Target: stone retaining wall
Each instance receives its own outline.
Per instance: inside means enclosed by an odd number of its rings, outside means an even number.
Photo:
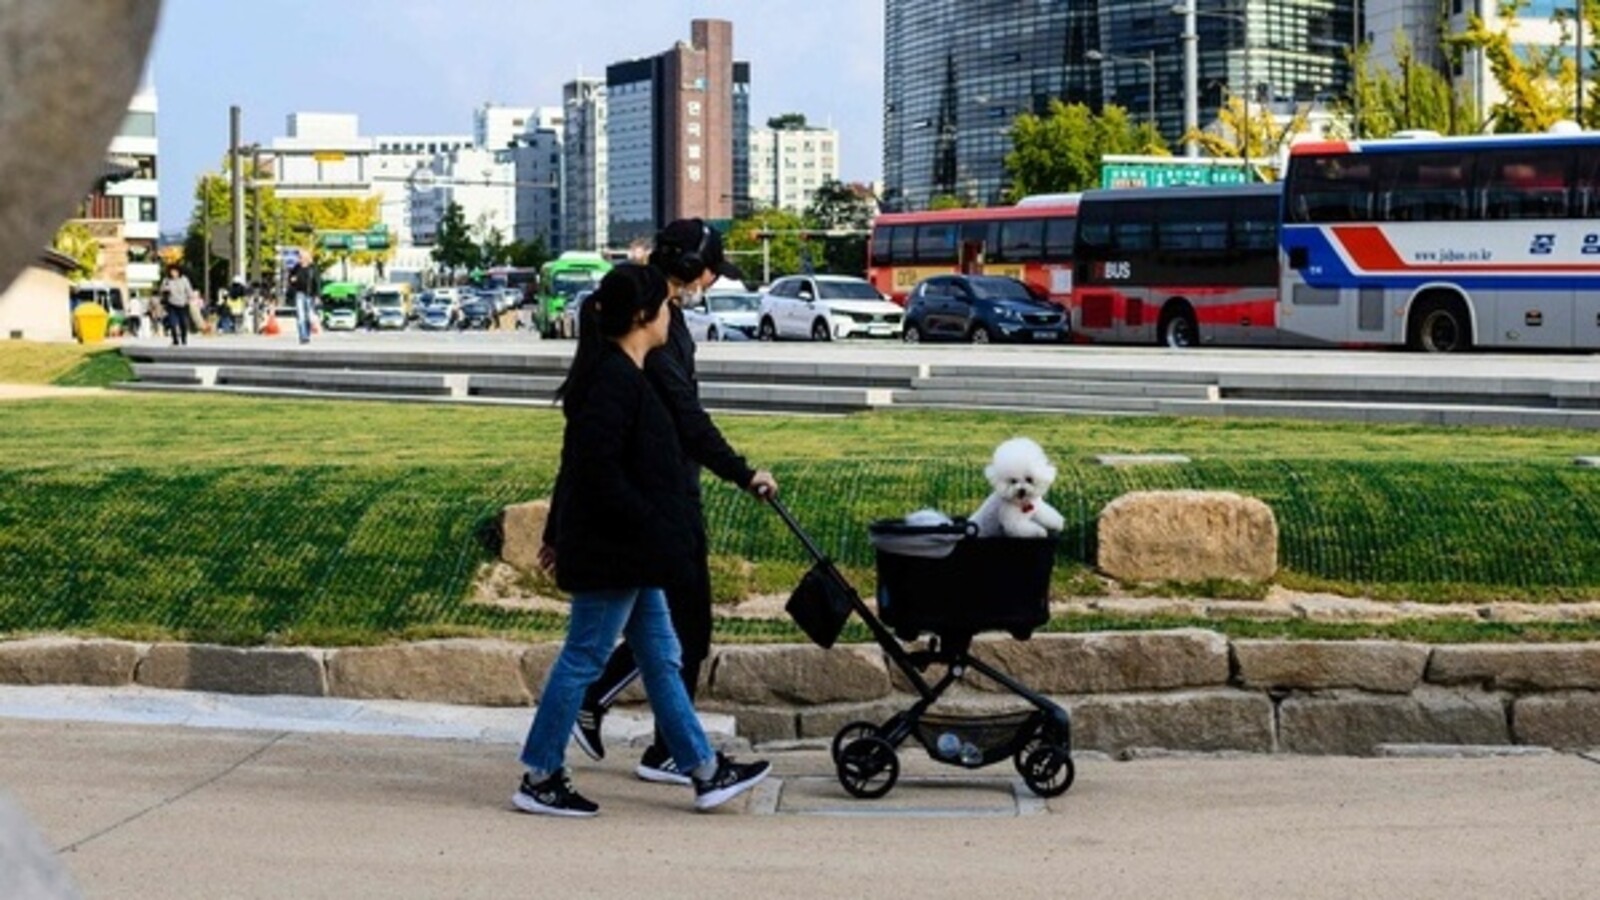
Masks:
[[[1600,748],[1600,644],[1432,646],[1380,641],[1231,641],[1213,631],[1188,630],[1040,635],[1029,641],[979,641],[978,655],[1072,710],[1076,747],[1114,753],[1147,749],[1370,755],[1386,744],[1533,745],[1567,749]],[[447,640],[368,648],[243,649],[183,644],[41,638],[0,642],[0,684],[138,685],[223,692],[409,700],[499,706],[531,704],[560,645],[481,640]],[[807,645],[735,645],[715,648],[702,685],[701,707],[736,716],[740,734],[756,742],[828,737],[847,721],[884,719],[912,703],[909,683],[874,645],[822,649]],[[1017,707],[1018,700],[975,677],[947,694],[946,707],[979,714]]]

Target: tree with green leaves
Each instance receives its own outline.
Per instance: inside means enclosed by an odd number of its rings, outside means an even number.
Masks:
[[[1566,52],[1564,44],[1575,39],[1570,9],[1563,9],[1556,14],[1562,30],[1561,44],[1540,46],[1519,41],[1512,29],[1518,11],[1527,5],[1527,0],[1502,0],[1498,7],[1499,20],[1496,28],[1476,13],[1468,14],[1468,28],[1448,41],[1453,47],[1477,49],[1484,54],[1506,99],[1488,110],[1496,133],[1534,133],[1547,131],[1556,122],[1573,118],[1577,86],[1576,59]],[[1587,35],[1600,37],[1600,0],[1582,0]],[[1586,103],[1585,125],[1600,127],[1600,112],[1595,112],[1593,103]],[[1593,74],[1600,57],[1591,50],[1587,69]],[[1590,86],[1588,99],[1600,100],[1600,87]]]
[[[470,270],[479,266],[481,258],[481,250],[470,234],[470,230],[465,221],[462,207],[457,203],[452,202],[447,207],[437,232],[431,257],[439,266],[451,273],[461,270]]]
[[[483,230],[483,239],[479,249],[479,265],[487,267],[505,264],[510,258],[510,246],[505,240],[504,235],[498,227],[489,227]]]
[[[1484,123],[1476,121],[1470,102],[1445,73],[1417,59],[1410,43],[1402,33],[1395,42],[1396,70],[1378,67],[1372,63],[1370,45],[1363,44],[1347,53],[1353,76],[1349,96],[1340,106],[1351,125],[1343,129],[1344,135],[1362,138],[1384,138],[1404,130],[1429,130],[1448,135],[1481,133]]]
[[[966,199],[956,194],[940,193],[930,197],[928,208],[933,211],[947,210],[968,208],[970,205]]]
[[[1222,159],[1248,159],[1258,179],[1265,181],[1275,180],[1277,172],[1271,165],[1282,147],[1295,136],[1308,130],[1309,106],[1302,108],[1287,123],[1280,125],[1266,110],[1247,108],[1242,97],[1229,97],[1227,103],[1219,109],[1214,127],[1195,130],[1185,134],[1184,140],[1196,140],[1205,156]]]
[[[98,270],[101,245],[86,225],[80,222],[66,222],[57,232],[52,243],[52,249],[76,261],[77,267],[69,275],[69,279],[74,281],[93,278]]]
[[[1005,158],[1005,168],[1011,179],[1010,198],[1013,202],[1031,194],[1081,191],[1099,185],[1101,158],[1108,154],[1166,154],[1168,150],[1159,133],[1148,123],[1135,125],[1122,107],[1110,104],[1097,114],[1084,104],[1052,100],[1045,116],[1025,113],[1017,117],[1012,126],[1013,149]]]
[[[769,208],[759,210],[733,222],[724,240],[726,251],[751,279],[763,277],[763,234],[769,247],[770,275],[768,280],[802,271],[802,256],[806,249],[803,233],[810,229],[809,223],[800,215],[786,210]]]
[[[807,117],[801,113],[788,113],[770,118],[767,122],[767,128],[774,130],[804,130],[807,126]]]
[[[517,240],[508,245],[506,258],[509,265],[519,268],[539,269],[552,258],[550,251],[543,235],[537,235],[530,241]]]
[[[823,261],[815,265],[818,270],[833,274],[860,275],[865,273],[867,261],[867,233],[876,209],[870,189],[864,186],[852,185],[829,179],[816,190],[804,217],[812,227],[827,231],[848,231],[856,233],[824,236]]]

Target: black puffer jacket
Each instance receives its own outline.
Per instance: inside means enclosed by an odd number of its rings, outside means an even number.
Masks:
[[[734,451],[701,405],[698,393],[695,364],[695,343],[679,307],[670,303],[671,318],[668,344],[653,351],[646,357],[645,370],[660,392],[677,426],[678,435],[684,450],[684,481],[697,498],[700,492],[699,466],[704,465],[720,478],[742,489],[747,488],[755,474],[744,458]]]
[[[556,552],[557,584],[567,592],[675,584],[693,561],[694,497],[683,489],[684,464],[674,420],[645,375],[620,348],[608,343],[593,369],[569,396],[560,471],[552,501],[551,524]]]

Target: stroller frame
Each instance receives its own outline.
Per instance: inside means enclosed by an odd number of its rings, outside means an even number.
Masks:
[[[840,785],[854,797],[872,800],[891,791],[899,776],[898,748],[913,736],[934,761],[974,770],[1009,757],[1028,788],[1039,797],[1055,797],[1067,791],[1076,776],[1071,754],[1071,721],[1066,709],[970,653],[978,628],[933,632],[926,649],[908,651],[781,503],[769,495],[769,502],[816,563],[812,570],[820,572],[848,601],[850,611],[859,616],[887,656],[913,687],[917,700],[882,723],[855,720],[838,730],[830,747]],[[929,710],[970,671],[977,672],[1028,703],[1033,710],[992,716],[964,717],[933,714]],[[932,683],[924,674],[934,665],[946,666],[944,674]],[[965,523],[939,527],[952,535],[967,533]]]

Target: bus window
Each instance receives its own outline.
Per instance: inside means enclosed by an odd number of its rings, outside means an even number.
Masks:
[[[1457,221],[1469,219],[1472,215],[1470,196],[1474,160],[1471,154],[1455,152],[1449,153],[1407,154],[1399,156],[1387,181],[1386,220],[1400,222],[1427,221]]]
[[[1160,221],[1157,239],[1161,249],[1184,250],[1226,250],[1229,242],[1229,225],[1224,210],[1203,209],[1202,213],[1210,214],[1223,213],[1214,218],[1209,215],[1203,218],[1181,218]]]
[[[891,265],[906,266],[911,265],[915,258],[915,246],[916,230],[914,226],[904,225],[893,228],[890,243]]]
[[[962,243],[980,243],[991,248],[999,243],[996,232],[996,223],[992,222],[975,221],[962,224]]]
[[[1569,157],[1567,153],[1553,149],[1541,151],[1528,151],[1482,154],[1479,159],[1478,171],[1484,219],[1533,219],[1566,217],[1568,209],[1568,179]]]
[[[1045,231],[1044,256],[1047,261],[1063,262],[1072,260],[1074,242],[1076,235],[1076,219],[1069,217],[1047,219]]]
[[[957,260],[957,239],[958,225],[948,223],[923,225],[918,228],[916,248],[916,262],[921,265],[940,264],[955,264]]]
[[[1588,218],[1600,217],[1600,146],[1584,146],[1577,149],[1577,169],[1574,184],[1573,203],[1578,216]]]
[[[892,265],[892,258],[891,247],[892,235],[897,229],[892,226],[883,226],[879,225],[873,231],[871,242],[871,266],[887,266]]]
[[[1044,219],[1028,219],[1026,220],[1006,220],[1001,223],[999,249],[995,261],[1011,263],[1035,261],[1041,258],[1043,252],[1044,234]]]
[[[1117,251],[1140,251],[1153,249],[1154,243],[1154,225],[1148,221],[1116,222],[1113,229],[1112,244]]]
[[[1246,251],[1276,251],[1278,244],[1278,233],[1279,201],[1276,196],[1243,198],[1232,207],[1233,216],[1231,226],[1230,247],[1235,250]]]
[[[1337,155],[1292,158],[1289,185],[1288,216],[1290,221],[1298,223],[1361,222],[1373,220],[1373,199],[1381,158],[1372,154],[1343,154]]]

